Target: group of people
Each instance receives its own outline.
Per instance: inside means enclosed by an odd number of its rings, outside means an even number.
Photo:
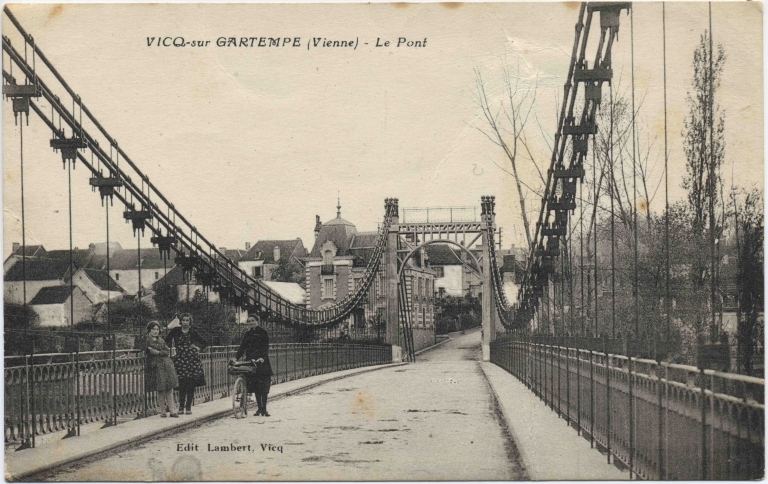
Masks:
[[[182,414],[190,415],[196,387],[205,385],[205,378],[199,352],[209,344],[192,326],[192,316],[186,312],[180,316],[180,326],[174,328],[163,338],[160,334],[160,323],[152,320],[147,326],[147,339],[146,343],[147,361],[146,369],[147,391],[157,391],[162,410],[160,417],[167,417],[168,412],[175,418]],[[248,314],[247,323],[251,327],[244,334],[235,358],[240,359],[244,356],[246,360],[254,362],[255,371],[247,377],[247,385],[249,393],[255,393],[258,407],[256,415],[267,416],[267,396],[269,392],[272,372],[269,356],[269,338],[267,332],[258,325],[258,318],[254,315]],[[173,391],[178,388],[179,397],[178,414],[175,410]]]

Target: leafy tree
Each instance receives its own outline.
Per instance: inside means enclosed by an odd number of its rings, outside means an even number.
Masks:
[[[743,201],[739,201],[736,192],[732,192],[732,212],[735,223],[737,254],[737,273],[736,277],[737,305],[738,371],[752,375],[754,358],[758,353],[758,344],[763,338],[764,323],[759,316],[764,310],[764,217],[762,193],[756,189],[743,193]]]
[[[696,289],[704,288],[709,271],[709,253],[711,249],[706,240],[706,236],[716,237],[716,208],[719,204],[717,189],[720,183],[720,168],[724,160],[725,146],[724,132],[725,112],[714,99],[720,84],[726,57],[723,46],[719,43],[715,52],[711,47],[710,32],[706,31],[701,35],[699,46],[694,50],[692,92],[688,91],[687,100],[689,111],[684,121],[684,149],[686,157],[686,172],[682,186],[688,191],[688,202],[692,212],[691,226],[694,243],[697,249],[691,270],[691,276]]]
[[[124,299],[110,302],[109,311],[109,323],[113,331],[121,331],[139,334],[145,329],[144,327],[154,316],[154,312],[146,303],[129,299]],[[107,324],[107,310],[102,310],[96,319],[105,328]]]
[[[208,340],[210,344],[221,344],[226,343],[231,327],[234,323],[235,314],[232,308],[217,302],[210,302],[206,293],[198,289],[190,301],[179,301],[176,305],[176,317],[182,313],[188,313],[192,315],[194,327]]]
[[[463,297],[447,296],[437,299],[435,304],[436,314],[435,320],[437,333],[444,333],[477,327],[481,325],[481,304],[480,299],[469,294]]]
[[[6,355],[21,354],[29,353],[31,350],[31,339],[25,334],[24,330],[33,328],[37,326],[39,322],[39,318],[34,309],[27,305],[25,312],[24,305],[8,303],[4,304],[4,346]]]
[[[271,281],[297,283],[305,290],[306,281],[304,268],[299,263],[292,259],[290,261],[286,259],[280,259],[280,260],[276,268],[272,270],[271,277]]]
[[[167,317],[172,317],[173,313],[176,311],[179,300],[177,286],[161,286],[156,289],[152,296],[157,312],[161,319],[165,319]]]

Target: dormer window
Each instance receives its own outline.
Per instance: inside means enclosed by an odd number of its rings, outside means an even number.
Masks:
[[[323,254],[323,264],[326,265],[333,265],[333,261],[334,257],[333,252],[329,250],[326,250]]]

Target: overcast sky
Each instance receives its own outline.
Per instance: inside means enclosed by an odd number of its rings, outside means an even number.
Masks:
[[[549,155],[541,134],[553,135],[558,102],[569,64],[579,4],[441,4],[145,5],[11,5],[12,11],[85,104],[166,197],[214,244],[232,249],[260,239],[300,237],[311,248],[316,213],[324,222],[336,216],[337,193],[341,197],[342,215],[361,231],[374,230],[382,218],[385,197],[399,197],[401,207],[477,206],[481,195],[496,195],[498,225],[504,228],[504,245],[524,243],[516,190],[502,152],[474,128],[482,127],[475,101],[474,68],[483,73],[493,97],[501,95],[501,69],[505,62],[526,81],[538,80],[536,123],[530,133],[535,158],[548,165]],[[759,2],[713,4],[713,36],[728,54],[718,100],[726,112],[726,184],[734,172],[737,184],[763,186],[763,151],[762,18]],[[69,247],[67,177],[59,156],[49,149],[50,133],[33,114],[24,133],[27,244],[43,243],[49,250]],[[693,52],[707,24],[707,3],[667,4],[668,121],[672,198],[679,199],[684,162],[681,135],[691,77]],[[636,94],[645,101],[638,122],[642,141],[656,139],[651,155],[654,181],[663,177],[662,4],[635,4],[634,25]],[[3,103],[4,247],[6,256],[14,240],[20,242],[19,128],[14,125],[10,102]],[[104,209],[88,185],[88,171],[80,166],[72,173],[74,246],[105,241]],[[624,14],[614,58],[616,88],[626,93],[630,83],[630,18]],[[300,37],[300,48],[216,47],[218,37]],[[111,213],[110,236],[127,247],[137,246],[116,205]],[[211,41],[207,47],[147,47],[148,38],[168,37]],[[357,41],[357,48],[306,48],[311,38]],[[535,171],[527,160],[520,169],[524,183],[536,186]],[[2,30],[19,49],[23,44],[5,16]],[[427,43],[425,47],[396,46],[399,37]],[[650,203],[652,211],[664,207],[662,193]]]

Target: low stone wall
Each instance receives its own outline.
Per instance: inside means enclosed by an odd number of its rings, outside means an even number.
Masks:
[[[414,351],[418,351],[422,349],[435,344],[435,334],[434,329],[426,328],[413,328]]]

